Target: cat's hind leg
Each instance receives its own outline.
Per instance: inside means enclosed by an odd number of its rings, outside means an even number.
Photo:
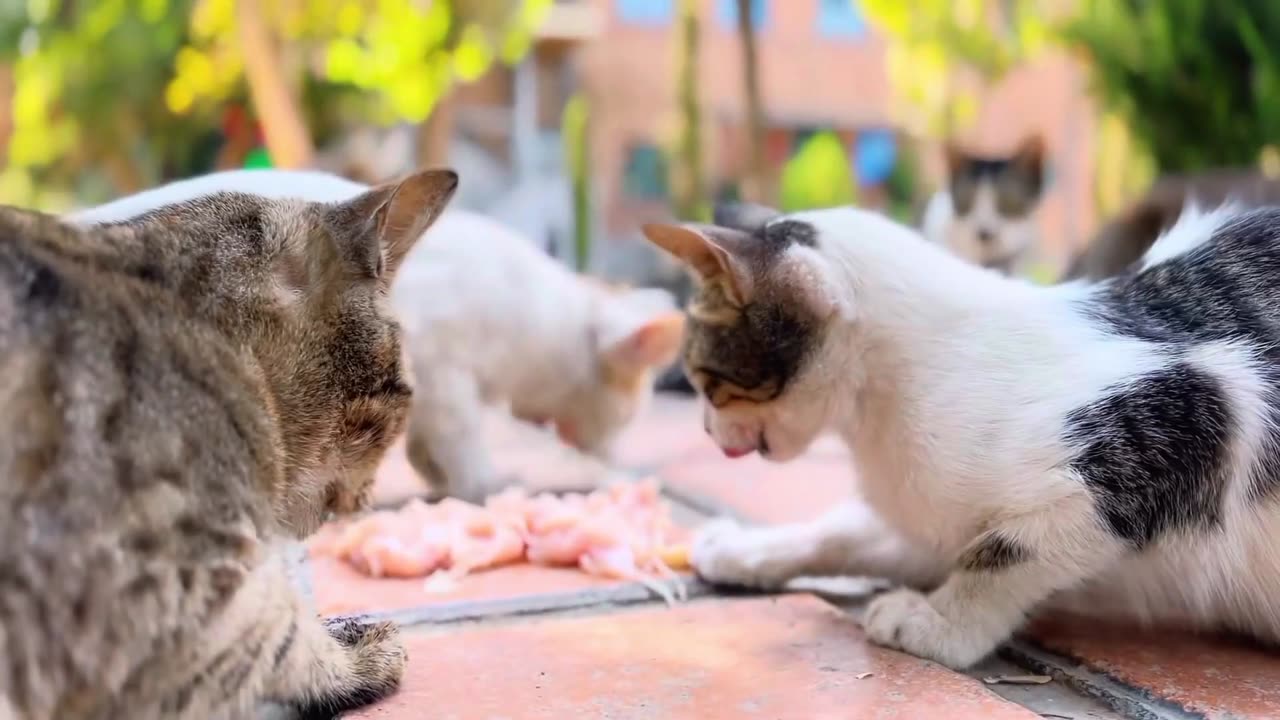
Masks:
[[[927,587],[941,581],[946,568],[933,556],[912,546],[889,527],[865,504],[846,501],[814,521],[763,527],[745,527],[733,520],[725,518],[714,521],[700,531],[691,547],[691,563],[700,577],[711,583],[776,590],[797,577],[874,576],[917,587]]]

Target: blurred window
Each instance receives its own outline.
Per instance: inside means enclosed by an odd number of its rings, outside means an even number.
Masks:
[[[821,35],[829,37],[863,37],[866,33],[866,22],[858,6],[857,0],[819,0],[819,10],[817,18],[818,31]]]
[[[674,0],[617,0],[617,12],[621,20],[628,23],[647,24],[666,24],[672,20]]]
[[[668,199],[667,166],[666,159],[660,149],[651,144],[644,143],[633,145],[628,151],[623,171],[623,191],[629,198],[658,201]]]

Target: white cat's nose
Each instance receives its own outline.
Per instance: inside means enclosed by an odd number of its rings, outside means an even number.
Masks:
[[[977,231],[977,237],[980,243],[985,245],[990,244],[995,240],[995,232],[987,228],[979,228]]]

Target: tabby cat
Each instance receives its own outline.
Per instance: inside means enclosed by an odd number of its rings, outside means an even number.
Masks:
[[[1190,203],[1213,207],[1229,201],[1240,207],[1255,207],[1280,203],[1280,180],[1272,179],[1256,171],[1224,169],[1163,177],[1143,196],[1102,227],[1085,249],[1076,256],[1063,276],[1064,280],[1087,279],[1096,280],[1119,274],[1135,264],[1163,232],[1169,230]]]
[[[328,718],[378,699],[396,690],[407,658],[392,624],[320,619],[300,600],[287,578],[281,543],[310,533],[326,514],[365,506],[375,466],[406,422],[411,395],[401,367],[400,331],[385,308],[391,281],[404,256],[448,202],[458,182],[454,171],[430,169],[334,205],[225,193],[160,208],[129,221],[82,228],[36,212],[0,208],[0,526],[0,718],[7,720],[211,719],[251,717],[262,700],[291,704],[303,718]]]

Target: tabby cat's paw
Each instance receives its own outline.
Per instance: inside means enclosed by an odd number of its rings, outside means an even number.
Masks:
[[[407,663],[408,656],[400,637],[398,626],[392,622],[381,622],[366,625],[363,634],[350,646],[354,656],[354,665],[358,683],[379,699],[392,693],[398,688]]]
[[[326,690],[317,701],[298,707],[297,720],[329,720],[340,717],[344,713],[376,702],[394,693],[399,687],[407,661],[407,654],[400,639],[398,628],[393,622],[365,623],[353,618],[334,618],[325,620],[326,629],[351,655],[351,675],[342,687]]]
[[[694,538],[690,551],[690,563],[698,576],[709,583],[765,590],[779,589],[791,578],[788,567],[773,552],[766,530],[746,528],[731,518],[719,518],[704,526]]]
[[[994,649],[996,642],[985,642],[974,630],[959,623],[953,623],[939,613],[922,593],[908,589],[901,589],[881,595],[870,603],[863,619],[863,626],[868,637],[875,643],[929,659],[955,669],[964,669],[979,661]]]

